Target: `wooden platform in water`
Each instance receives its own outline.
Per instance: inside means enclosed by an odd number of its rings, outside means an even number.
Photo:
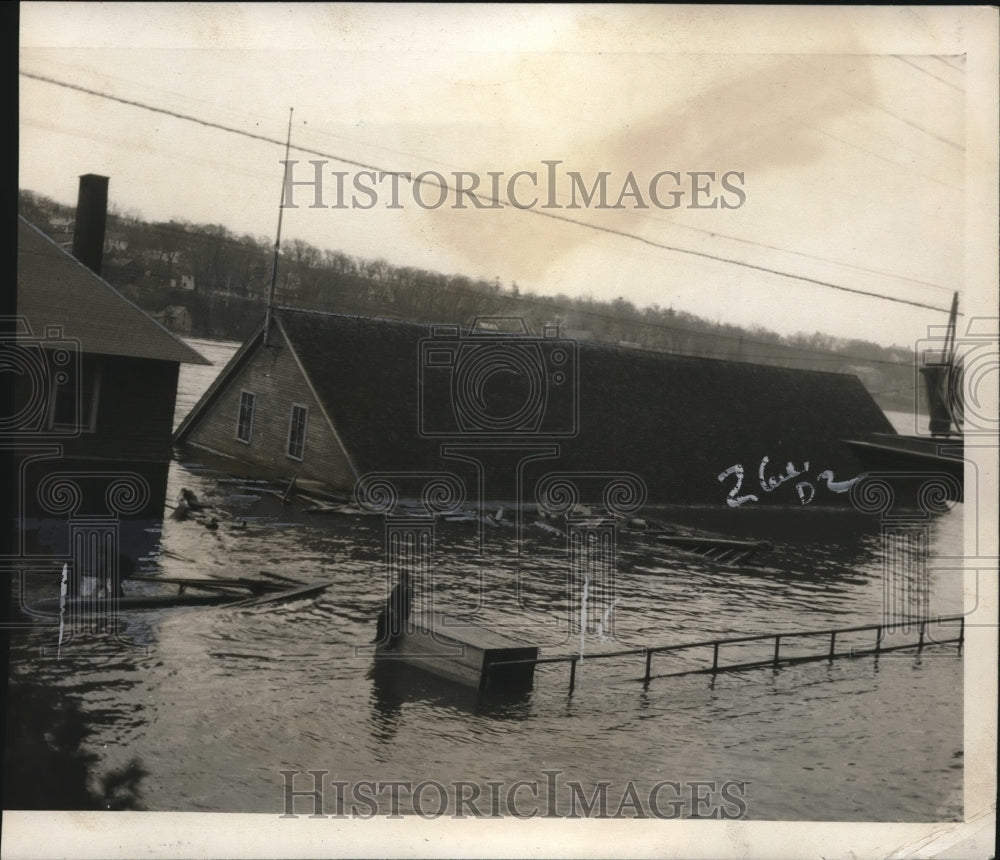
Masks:
[[[376,660],[398,660],[444,678],[484,691],[500,689],[529,689],[533,683],[534,663],[489,669],[491,663],[520,660],[537,660],[539,648],[482,627],[468,620],[438,612],[430,613],[414,613],[407,621],[405,631],[392,648],[382,642],[376,646]]]

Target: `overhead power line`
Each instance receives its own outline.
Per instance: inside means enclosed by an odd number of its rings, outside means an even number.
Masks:
[[[586,228],[598,232],[629,239],[657,248],[752,270],[784,278],[844,292],[941,312],[949,312],[946,308],[866,290],[845,286],[820,279],[795,274],[707,252],[685,248],[646,238],[631,232],[594,224],[541,209],[513,207],[530,214]],[[200,125],[284,148],[285,142],[267,136],[138,101],[117,96],[80,85],[29,72],[19,71],[24,77]],[[406,176],[402,173],[338,155],[294,145],[296,151],[325,158],[345,164],[390,175]],[[508,200],[463,191],[483,201],[502,206],[512,206]],[[449,185],[423,180],[418,176],[410,180],[416,183],[426,183],[457,194],[457,190]]]

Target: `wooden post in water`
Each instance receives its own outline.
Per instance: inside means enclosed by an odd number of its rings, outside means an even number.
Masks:
[[[575,688],[575,681],[577,658],[573,657],[571,660],[571,668],[569,688],[569,692],[572,693]]]
[[[648,649],[646,651],[646,661],[644,681],[645,684],[648,684],[651,678],[651,667],[652,651]]]
[[[883,637],[883,627],[879,626],[877,629],[877,636],[875,646],[875,653],[878,654],[880,653],[881,644]]]
[[[925,631],[926,621],[921,621],[920,624],[919,633],[918,652],[922,650],[924,642]]]
[[[831,661],[835,658],[835,653],[836,631],[831,631],[830,643],[829,660]]]
[[[718,668],[719,642],[717,641],[713,643],[713,662],[712,671],[714,675],[717,672]]]
[[[776,664],[779,662],[779,653],[781,636],[777,635],[775,638],[775,642],[773,662]]]

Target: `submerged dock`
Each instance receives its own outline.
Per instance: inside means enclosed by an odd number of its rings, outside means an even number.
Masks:
[[[468,620],[438,612],[418,612],[408,617],[404,629],[392,644],[381,642],[376,645],[376,660],[396,660],[455,682],[483,691],[500,689],[520,691],[531,688],[539,651],[537,647],[484,628]]]

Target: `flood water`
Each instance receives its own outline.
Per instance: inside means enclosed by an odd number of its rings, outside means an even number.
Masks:
[[[546,780],[545,770],[581,784],[589,796],[600,781],[611,782],[612,812],[630,780],[643,793],[661,781],[740,783],[749,819],[914,821],[962,817],[962,656],[954,645],[724,673],[662,677],[705,655],[655,655],[650,684],[643,686],[644,657],[593,659],[598,652],[745,635],[878,624],[882,619],[886,545],[876,518],[802,507],[779,510],[646,510],[644,516],[683,528],[768,540],[774,547],[755,564],[727,565],[663,547],[640,533],[619,538],[614,600],[601,635],[579,633],[580,598],[568,580],[566,537],[538,529],[438,523],[434,530],[433,605],[540,645],[543,656],[583,654],[570,695],[568,664],[539,665],[531,693],[512,700],[482,700],[460,687],[396,666],[374,673],[370,650],[376,614],[386,598],[385,524],[382,518],[317,514],[303,497],[282,503],[280,491],[189,450],[171,468],[168,503],[185,487],[216,508],[217,529],[200,520],[164,520],[161,553],[145,565],[145,572],[167,576],[281,576],[298,582],[333,581],[319,597],[253,608],[183,608],[122,614],[119,639],[79,632],[57,650],[55,628],[37,627],[12,636],[11,676],[56,689],[80,706],[95,776],[138,762],[145,773],[138,785],[143,809],[283,813],[283,770],[322,770],[335,780],[467,781],[480,785]],[[962,611],[960,575],[939,571],[934,559],[961,553],[962,505],[930,521],[927,580],[913,583],[933,616]],[[236,345],[193,341],[217,367],[183,367],[177,415],[185,415]],[[843,638],[843,648],[870,644],[871,632]],[[129,583],[129,593],[156,591],[160,585]],[[399,812],[413,811],[405,794]]]

